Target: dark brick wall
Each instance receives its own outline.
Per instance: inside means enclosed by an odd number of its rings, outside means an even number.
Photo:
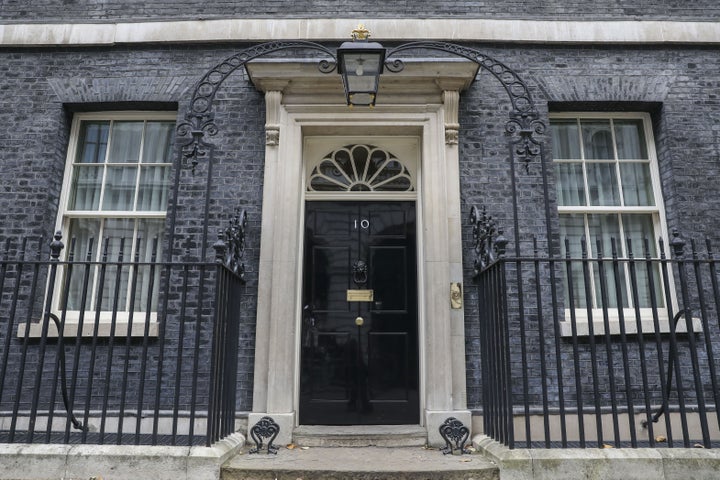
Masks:
[[[706,236],[716,245],[720,239],[715,225],[720,221],[719,197],[714,175],[720,163],[718,148],[720,130],[717,126],[718,88],[718,70],[712,49],[630,47],[597,47],[593,48],[541,47],[510,49],[489,46],[479,48],[515,69],[529,85],[543,118],[549,109],[568,110],[647,111],[652,114],[668,229],[677,228],[687,240],[694,239],[701,243]],[[503,93],[487,74],[461,99],[461,186],[464,218],[468,218],[471,205],[485,205],[501,226],[510,240],[510,255],[514,254],[515,242],[511,200],[508,144],[501,131],[510,105]],[[513,357],[514,391],[522,392],[521,378],[527,373],[532,404],[540,399],[539,341],[537,335],[538,312],[535,307],[534,282],[526,269],[522,278],[529,279],[517,284],[514,270],[510,270],[508,287],[511,316],[511,343],[519,347],[521,317],[526,325],[526,348],[528,367],[523,367],[520,356]],[[546,253],[541,171],[537,161],[526,174],[517,163],[517,189],[520,254],[531,255],[530,236],[538,235],[541,255]],[[466,255],[466,324],[469,407],[481,409],[480,341],[478,317],[478,294],[470,277],[471,255]],[[545,348],[548,355],[556,355],[549,291],[549,272],[546,268],[541,275],[544,291]],[[622,364],[622,350],[614,337],[609,351],[614,364],[619,399],[626,394]],[[565,367],[565,385],[575,386],[571,376],[574,354],[569,340],[560,340],[559,354]],[[639,395],[640,361],[638,350],[629,349],[633,395]],[[551,405],[557,406],[557,374],[552,363],[547,363]],[[589,369],[589,344],[583,339],[579,347],[580,364]],[[596,355],[601,365],[607,363],[607,349],[600,337]],[[549,170],[551,211],[556,209],[553,173]],[[651,385],[658,384],[658,366],[654,364],[648,376]],[[519,288],[525,289],[522,318],[517,294]],[[699,298],[690,286],[691,303],[697,312]],[[600,395],[604,405],[611,392],[605,383]],[[589,377],[582,378],[585,395],[592,391]],[[467,245],[472,239],[467,226],[463,237]],[[693,372],[688,368],[684,373],[685,382],[689,382]],[[551,228],[557,229],[555,217],[550,220]],[[663,340],[666,355],[668,336],[663,335]],[[585,405],[591,405],[594,397],[585,398]],[[716,341],[713,348],[716,352],[720,346]],[[707,355],[701,345],[700,356]]]
[[[212,46],[58,49],[7,49],[0,51],[0,120],[4,126],[0,141],[4,148],[0,181],[0,240],[21,235],[50,238],[55,222],[72,111],[154,107],[178,104],[181,113],[186,106],[194,84],[209,68],[243,47]],[[715,49],[680,47],[563,47],[482,45],[476,47],[515,69],[530,87],[545,122],[548,109],[571,105],[625,109],[652,109],[668,225],[679,229],[687,237],[720,239],[716,226],[720,220],[720,203],[715,176],[719,168],[720,104],[720,67]],[[202,247],[201,236],[206,225],[211,235],[205,247],[214,241],[214,234],[238,205],[251,214],[246,259],[248,271],[241,322],[238,386],[238,409],[247,410],[251,407],[254,336],[264,142],[264,106],[262,98],[239,72],[229,79],[216,99],[216,121],[221,132],[216,136],[209,198],[205,195],[209,164],[203,160],[193,173],[185,164],[181,166],[178,189],[172,193],[171,205],[176,205],[175,254],[198,258]],[[505,92],[491,75],[482,72],[469,91],[462,95],[460,121],[461,186],[463,217],[467,218],[471,205],[486,205],[515,247],[506,123],[510,106]],[[538,233],[541,252],[546,250],[544,201],[539,164],[531,164],[528,174],[517,164],[518,233],[523,253],[530,249],[530,233]],[[479,334],[477,324],[478,298],[470,287],[466,297],[468,390],[469,407],[480,408]],[[554,185],[549,171],[549,207],[554,211]],[[466,253],[466,285],[471,286],[470,255]],[[6,1],[2,12],[13,12],[20,4]],[[465,251],[469,253],[470,231],[464,230]],[[206,197],[210,202],[207,224],[204,219]],[[79,5],[67,2],[68,13]],[[536,345],[531,345],[532,355],[537,355]],[[553,215],[550,226],[557,226]]]
[[[0,183],[0,242],[25,236],[31,240],[27,258],[36,258],[37,242],[42,237],[44,245],[41,258],[48,258],[47,244],[55,226],[72,114],[77,111],[178,109],[178,122],[182,121],[184,109],[194,84],[209,67],[240,49],[205,49],[189,47],[182,49],[164,48],[0,51],[1,81],[0,118],[7,127],[0,136],[6,152]],[[210,247],[217,238],[218,228],[225,227],[236,207],[247,209],[249,216],[248,239],[245,256],[248,283],[243,289],[238,364],[238,409],[251,409],[257,283],[264,146],[264,104],[261,96],[240,72],[228,80],[218,96],[216,120],[221,132],[213,139],[219,148],[213,159],[208,221],[204,221],[208,163],[202,161],[193,173],[185,163],[175,166],[172,177],[179,172],[179,187],[171,192],[170,213],[176,212],[175,255],[194,261],[202,257],[202,234],[207,227],[210,237],[207,242],[205,259],[212,259],[214,254]],[[179,323],[168,321],[165,371],[172,377],[178,345]],[[21,357],[21,339],[12,339],[8,371],[17,371]],[[212,310],[208,305],[213,297],[207,286],[213,283],[212,277],[207,280],[202,317],[207,321]],[[151,341],[147,370],[152,373],[157,367],[157,342]],[[130,351],[132,372],[139,372],[140,346],[134,343]],[[168,313],[177,312],[179,295],[170,295]],[[189,281],[197,287],[187,300],[189,305],[198,303],[197,278]],[[8,376],[3,401],[9,401],[13,385]],[[190,325],[185,344],[186,349],[192,347],[194,331]],[[0,327],[0,343],[16,333]],[[8,313],[10,295],[4,295],[1,311]],[[50,370],[55,361],[52,347],[45,363]],[[163,398],[172,398],[172,386],[163,386]],[[124,370],[119,358],[112,368],[115,372]],[[107,342],[101,341],[98,356],[103,357]],[[17,258],[17,243],[12,243],[11,258]],[[199,377],[206,384],[209,373],[204,370]],[[153,379],[149,377],[148,392],[154,391]],[[171,282],[179,282],[180,276],[176,271]],[[27,297],[29,285],[23,285],[22,290]],[[182,388],[183,395],[189,394],[189,388]],[[52,378],[52,371],[48,370],[45,377]],[[184,396],[180,408],[188,404]],[[201,370],[208,366],[201,360]],[[30,364],[34,361],[31,347]],[[183,371],[191,367],[186,362]],[[116,348],[124,352],[124,345]]]
[[[507,0],[503,2],[473,1],[452,2],[433,0],[418,2],[404,1],[400,2],[296,1],[274,1],[264,2],[234,1],[208,2],[127,0],[115,3],[96,0],[37,0],[30,3],[20,0],[3,0],[0,4],[0,20],[16,22],[70,22],[82,20],[89,21],[137,21],[166,19],[265,18],[279,15],[285,18],[322,18],[329,17],[352,18],[389,18],[393,17],[414,18],[437,18],[462,16],[474,18],[550,19],[575,20],[581,16],[584,20],[633,19],[648,20],[652,19],[709,21],[720,17],[720,6],[714,0],[700,0],[689,2],[678,0],[636,1],[628,0],[607,0],[600,2],[584,0],[551,0],[545,1]]]

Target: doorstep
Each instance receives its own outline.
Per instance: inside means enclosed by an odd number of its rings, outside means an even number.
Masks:
[[[246,444],[239,454],[232,458],[222,467],[221,480],[425,480],[499,480],[499,469],[495,464],[479,454],[445,455],[437,449],[417,446],[389,448],[379,447],[311,447],[294,445],[281,447],[276,455],[266,453],[248,454],[248,450],[255,445]]]
[[[355,426],[301,426],[294,429],[293,434],[293,443],[299,446],[316,447],[368,447],[372,446],[385,447],[424,447],[427,443],[427,429],[418,425],[359,425]]]

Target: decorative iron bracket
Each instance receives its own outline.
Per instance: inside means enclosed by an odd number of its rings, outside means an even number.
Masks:
[[[499,258],[504,257],[508,241],[503,235],[503,231],[496,228],[496,223],[492,216],[487,215],[485,206],[480,212],[477,207],[473,206],[470,213],[470,222],[473,228],[472,232],[473,236],[475,256],[473,272],[473,278],[477,278],[481,272],[493,263]]]
[[[526,172],[529,172],[529,166],[532,160],[542,155],[541,142],[536,139],[535,135],[542,135],[546,129],[546,125],[541,121],[529,88],[519,75],[511,68],[499,61],[477,50],[461,45],[446,42],[428,41],[419,41],[400,45],[388,51],[386,57],[388,59],[403,51],[412,50],[434,50],[465,58],[475,63],[497,79],[506,91],[512,106],[505,130],[509,136],[517,135],[517,139],[512,141],[513,151],[524,164]],[[392,72],[400,72],[403,68],[403,63],[401,59],[386,60],[385,67]]]
[[[445,421],[439,428],[439,432],[446,443],[445,448],[441,449],[444,455],[450,454],[454,454],[454,449],[458,449],[461,455],[472,453],[464,447],[471,431],[459,420],[453,417],[449,417]]]
[[[280,429],[279,425],[274,420],[272,417],[266,416],[260,419],[250,430],[251,437],[257,446],[250,450],[248,454],[260,453],[263,447],[263,439],[269,439],[267,443],[267,454],[277,454],[278,447],[271,445],[279,433]]]
[[[190,164],[193,171],[201,159],[208,158],[211,145],[205,137],[217,135],[218,131],[212,108],[216,93],[227,77],[251,60],[276,52],[291,49],[315,50],[326,57],[318,62],[318,69],[323,73],[331,73],[337,69],[336,53],[317,42],[299,41],[276,41],[259,44],[227,58],[206,72],[195,87],[190,105],[184,121],[178,125],[177,131],[183,156]],[[516,72],[501,62],[477,50],[453,43],[432,41],[418,41],[400,45],[387,51],[385,67],[388,71],[396,73],[404,70],[404,62],[399,58],[391,58],[401,52],[412,50],[434,50],[466,58],[488,72],[498,80],[508,94],[512,107],[506,127],[506,132],[510,135],[519,135],[519,139],[514,142],[514,151],[525,164],[527,170],[531,160],[541,154],[540,143],[534,138],[534,134],[542,134],[545,130],[545,125],[541,120],[528,86]]]
[[[318,68],[322,73],[331,73],[336,69],[337,63],[334,52],[316,42],[299,41],[276,41],[259,44],[249,48],[224,60],[206,72],[195,87],[189,109],[185,116],[185,121],[179,124],[176,130],[178,135],[183,157],[189,164],[193,172],[201,159],[208,159],[212,144],[207,141],[206,137],[216,135],[219,130],[215,122],[212,108],[216,93],[228,76],[251,60],[276,52],[291,49],[298,49],[315,50],[328,57],[319,61]]]
[[[230,219],[228,228],[218,230],[218,239],[213,246],[216,252],[216,261],[223,264],[240,278],[243,283],[245,282],[245,266],[242,260],[244,255],[245,247],[245,234],[247,227],[247,211],[237,208],[234,216]]]

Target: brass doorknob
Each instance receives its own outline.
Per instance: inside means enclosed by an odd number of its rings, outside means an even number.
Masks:
[[[355,319],[355,324],[358,326],[362,326],[364,324],[364,320],[363,317],[359,316]]]

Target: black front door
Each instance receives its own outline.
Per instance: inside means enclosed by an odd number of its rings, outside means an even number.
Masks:
[[[304,263],[303,301],[304,307],[301,341],[301,372],[299,418],[301,424],[336,425],[381,424],[419,424],[416,247],[415,202],[307,202]]]

